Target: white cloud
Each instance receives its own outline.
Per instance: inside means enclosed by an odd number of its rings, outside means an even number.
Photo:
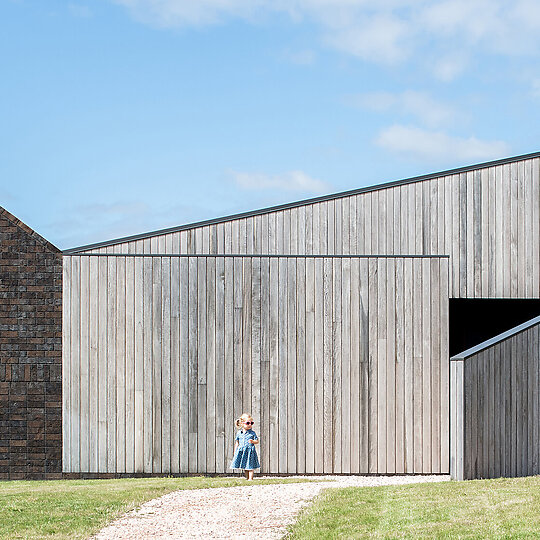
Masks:
[[[316,56],[313,50],[306,49],[298,51],[290,52],[286,52],[284,55],[288,60],[294,64],[301,65],[305,65],[305,66],[314,64]]]
[[[469,63],[469,57],[483,53],[510,55],[538,55],[540,51],[540,5],[537,0],[517,0],[513,2],[502,0],[446,0],[434,2],[429,0],[380,0],[376,2],[365,0],[110,0],[126,7],[141,21],[168,27],[225,23],[233,18],[251,21],[263,19],[274,13],[285,13],[299,24],[307,21],[319,26],[321,39],[330,47],[375,63],[392,64],[425,56],[424,63],[430,65],[435,76],[444,81],[451,80],[461,73]],[[448,52],[457,50],[458,54]],[[433,57],[441,59],[434,62]]]
[[[321,194],[331,192],[331,186],[323,181],[312,178],[302,171],[291,171],[276,175],[269,175],[258,173],[251,173],[231,171],[232,176],[239,187],[249,190],[279,190]]]
[[[248,18],[258,9],[264,6],[264,1],[256,0],[112,0],[115,2],[126,7],[140,20],[166,27],[216,24],[227,18]]]
[[[74,16],[80,18],[90,18],[94,15],[91,10],[88,6],[84,5],[76,4],[69,4],[68,7],[69,12]]]
[[[400,114],[411,116],[428,126],[435,127],[452,123],[456,119],[457,113],[453,108],[435,100],[428,94],[422,92],[412,91],[407,91],[400,93],[378,92],[361,94],[349,97],[346,101],[354,105],[380,112],[385,112],[390,111],[395,114]]]
[[[411,54],[411,48],[409,44],[410,32],[407,24],[395,17],[384,15],[378,15],[373,17],[364,19],[353,24],[349,24],[339,28],[333,28],[326,32],[326,42],[337,49],[367,60],[391,64],[403,60]]]
[[[378,145],[392,151],[409,154],[424,159],[480,160],[500,157],[509,153],[508,145],[501,141],[484,141],[473,137],[465,138],[452,136],[440,131],[429,131],[417,127],[398,125],[394,125],[383,130],[375,140]]]
[[[464,72],[468,64],[468,59],[465,53],[456,53],[449,55],[443,55],[436,58],[433,63],[432,70],[436,78],[445,82],[449,82],[455,79]]]

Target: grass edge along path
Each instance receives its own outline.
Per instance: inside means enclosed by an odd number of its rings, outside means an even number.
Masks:
[[[381,538],[538,538],[540,534],[540,475],[535,477],[421,484],[359,488],[347,488],[327,489],[300,513],[299,520],[289,528],[289,539]]]
[[[136,508],[148,501],[176,490],[227,487],[248,485],[244,478],[226,478],[190,477],[171,478],[137,478],[105,480],[8,481],[0,483],[0,539],[35,539],[39,538],[62,539],[88,538],[123,514]],[[249,485],[313,481],[308,478],[268,478],[253,480]]]

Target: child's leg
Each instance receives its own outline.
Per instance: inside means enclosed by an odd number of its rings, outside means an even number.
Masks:
[[[253,470],[246,471],[250,474],[248,474],[248,480],[253,480],[254,472]]]
[[[251,471],[245,470],[244,471],[244,475],[246,479],[249,479],[249,472]]]

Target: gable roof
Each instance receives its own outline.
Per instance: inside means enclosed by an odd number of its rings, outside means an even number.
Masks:
[[[11,223],[21,229],[35,240],[51,251],[60,253],[61,250],[48,241],[27,225],[9,212],[4,208],[0,206],[0,217],[7,219]]]
[[[391,188],[397,186],[409,184],[482,169],[540,157],[540,152],[535,152],[488,162],[428,174],[351,190],[283,204],[265,208],[192,223],[114,239],[72,248],[63,251],[64,254],[73,254],[89,250],[142,239],[225,222],[312,204],[351,196],[359,194]]]

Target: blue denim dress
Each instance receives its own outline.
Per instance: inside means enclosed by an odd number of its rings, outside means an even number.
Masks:
[[[250,439],[254,440],[258,440],[256,433],[252,429],[248,430],[238,430],[235,441],[238,441],[238,446],[232,460],[230,467],[232,469],[236,469],[251,470],[260,468],[260,464],[258,458],[255,445],[248,442]]]

